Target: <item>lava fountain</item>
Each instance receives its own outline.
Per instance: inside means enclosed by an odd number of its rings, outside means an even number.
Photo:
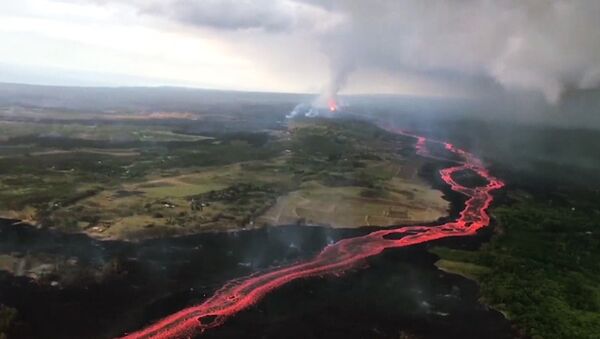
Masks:
[[[328,108],[330,112],[335,112],[339,109],[337,101],[334,97],[330,97],[327,102]]]
[[[202,303],[182,310],[154,323],[146,328],[122,337],[130,339],[153,338],[161,339],[172,338],[190,338],[222,324],[230,317],[260,301],[266,294],[288,283],[298,279],[328,275],[337,275],[353,268],[364,267],[365,259],[379,254],[386,249],[405,247],[444,238],[473,235],[479,230],[489,225],[490,218],[486,211],[493,199],[491,192],[505,186],[502,181],[492,176],[477,157],[449,143],[428,139],[401,131],[393,131],[416,139],[416,153],[424,157],[448,161],[452,165],[439,171],[441,178],[453,190],[467,196],[464,208],[457,219],[437,226],[414,225],[380,230],[362,236],[344,239],[327,246],[315,257],[309,260],[255,274],[228,282],[211,297]],[[455,174],[468,170],[473,171],[486,180],[487,184],[477,187],[467,187],[460,184],[453,178]],[[445,159],[431,154],[427,146],[432,143],[443,145],[448,152],[457,156],[460,160]],[[338,108],[333,101],[334,105],[329,104],[330,110],[334,111]]]

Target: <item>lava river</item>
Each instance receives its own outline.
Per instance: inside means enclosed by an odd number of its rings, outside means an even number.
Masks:
[[[451,189],[467,196],[464,208],[460,213],[458,219],[436,226],[407,226],[390,229],[378,230],[363,236],[341,240],[326,247],[313,259],[234,280],[226,284],[211,297],[198,305],[189,307],[171,315],[143,329],[124,336],[129,339],[154,338],[187,338],[199,335],[205,331],[223,324],[228,318],[258,302],[269,292],[297,279],[327,275],[337,275],[347,270],[361,266],[366,258],[380,254],[385,249],[409,246],[447,237],[467,236],[472,235],[489,224],[490,218],[486,211],[493,199],[491,192],[503,187],[504,183],[498,179],[491,176],[480,160],[473,155],[451,144],[429,139],[399,131],[393,131],[417,139],[416,148],[417,154],[424,157],[452,161],[453,165],[439,171],[442,179]],[[488,182],[485,185],[471,188],[463,186],[453,179],[453,174],[467,170],[474,171]],[[442,144],[448,152],[452,153],[461,160],[444,159],[431,154],[427,146],[431,143]]]

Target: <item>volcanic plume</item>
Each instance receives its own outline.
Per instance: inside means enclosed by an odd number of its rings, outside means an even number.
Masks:
[[[330,116],[340,110],[341,105],[339,100],[337,94],[328,94],[328,92],[319,96],[314,100],[310,103],[302,103],[297,105],[290,113],[285,116],[289,119],[299,116],[311,117],[322,116]]]

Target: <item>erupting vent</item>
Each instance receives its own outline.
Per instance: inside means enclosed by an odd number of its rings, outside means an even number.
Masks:
[[[330,112],[334,112],[338,110],[338,106],[337,102],[334,98],[330,98],[328,101],[328,107]]]

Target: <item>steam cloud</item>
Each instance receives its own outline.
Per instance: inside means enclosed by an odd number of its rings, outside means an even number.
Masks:
[[[346,19],[343,24],[325,36],[326,41],[336,41],[326,51],[332,59],[334,89],[343,85],[344,80],[352,69],[363,67],[440,74],[452,73],[468,77],[488,77],[507,88],[541,91],[549,102],[557,102],[564,90],[596,88],[600,83],[600,40],[597,33],[600,29],[600,1],[526,0],[495,1],[479,0],[451,1],[377,1],[341,0],[328,2],[329,10],[342,12]]]
[[[454,78],[481,79],[497,83],[510,90],[531,90],[541,92],[549,102],[557,102],[565,91],[571,90],[597,88],[600,84],[600,0],[466,0],[458,1],[436,0],[427,1],[413,0],[245,0],[202,1],[182,0],[71,0],[76,1],[124,2],[136,6],[140,13],[161,17],[190,26],[204,26],[226,31],[257,30],[269,34],[293,34],[299,31],[321,41],[323,52],[329,57],[331,70],[330,81],[324,90],[325,96],[335,96],[344,85],[354,70],[373,70],[417,74],[433,79],[450,75]],[[291,45],[282,48],[305,48]]]

